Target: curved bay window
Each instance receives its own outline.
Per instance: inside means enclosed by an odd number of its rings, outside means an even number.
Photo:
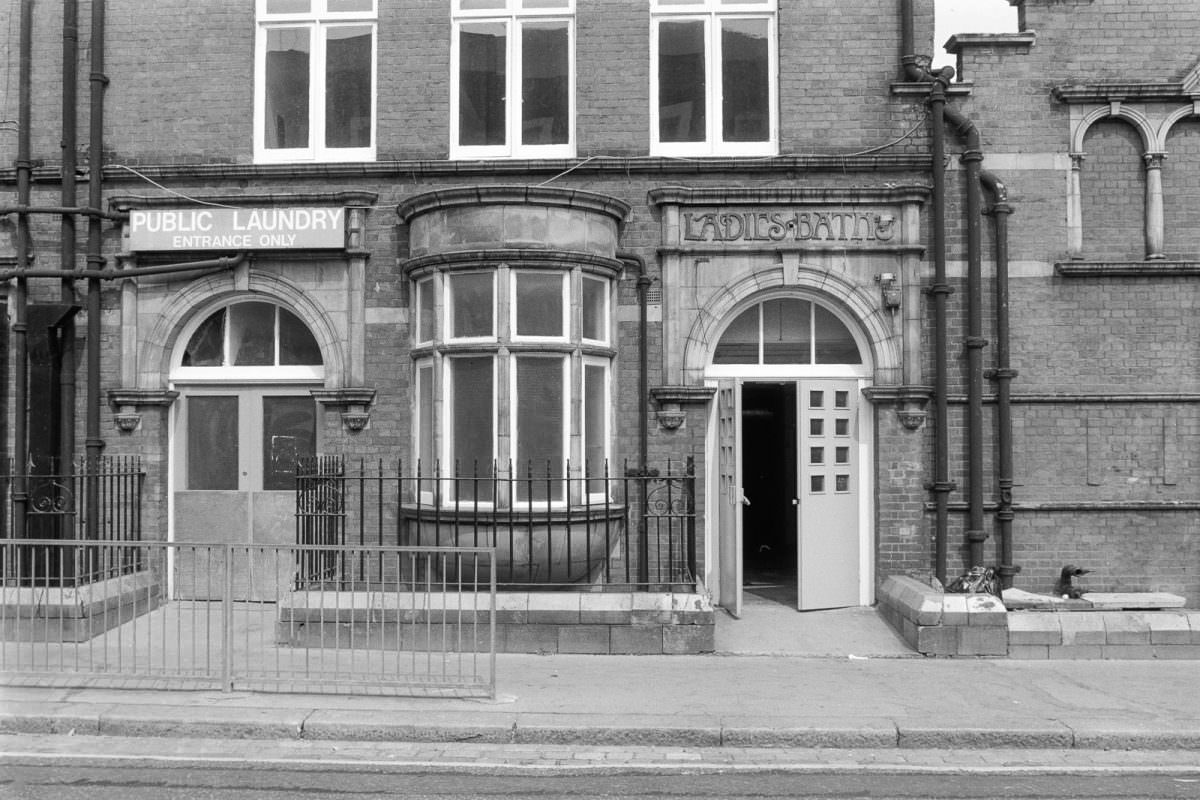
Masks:
[[[568,263],[501,264],[483,269],[475,266],[431,272],[417,277],[415,288],[415,386],[416,454],[422,475],[442,478],[422,482],[422,500],[442,504],[511,507],[599,502],[605,497],[603,478],[608,458],[612,348],[610,315],[613,276]]]

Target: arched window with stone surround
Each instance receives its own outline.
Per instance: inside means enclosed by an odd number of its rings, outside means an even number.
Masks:
[[[751,364],[758,365],[781,364],[813,365],[824,364],[862,364],[862,357],[853,335],[844,323],[827,308],[811,300],[785,297],[765,300],[752,305],[733,319],[719,340],[713,354],[713,364]]]

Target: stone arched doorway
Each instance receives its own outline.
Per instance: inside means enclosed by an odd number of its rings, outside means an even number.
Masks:
[[[871,416],[862,396],[872,377],[872,347],[864,328],[848,309],[827,294],[794,287],[781,287],[753,294],[731,308],[714,330],[704,377],[718,388],[714,410],[710,481],[716,513],[713,579],[721,605],[735,615],[741,614],[742,592],[750,591],[804,610],[862,605],[870,603],[872,518],[870,502],[873,470]]]

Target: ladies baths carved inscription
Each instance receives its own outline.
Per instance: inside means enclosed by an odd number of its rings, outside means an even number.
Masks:
[[[896,231],[896,216],[889,212],[853,210],[762,210],[758,211],[732,211],[686,212],[682,214],[682,239],[687,242],[782,242],[786,241],[887,242],[892,241]]]

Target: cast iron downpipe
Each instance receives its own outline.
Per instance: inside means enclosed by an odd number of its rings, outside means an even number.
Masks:
[[[78,34],[78,0],[63,0],[62,55],[62,126],[60,191],[62,206],[68,208],[76,205],[77,132]],[[66,475],[74,459],[75,450],[76,366],[74,315],[70,315],[61,327],[57,349],[60,411],[59,415],[58,448],[59,467]],[[74,213],[64,213],[61,218],[60,239],[60,263],[63,274],[60,290],[61,304],[74,307],[76,299],[73,273],[75,269],[77,228]]]
[[[13,537],[19,539],[25,538],[28,496],[26,475],[28,458],[27,401],[28,366],[27,315],[27,280],[23,277],[16,277],[12,327],[14,351],[14,426]],[[18,205],[29,206],[32,171],[30,130],[31,124],[32,25],[32,0],[22,0],[20,10],[18,144],[16,166]],[[28,267],[31,247],[28,214],[20,213],[17,218],[16,255],[18,268]]]
[[[649,412],[648,363],[648,313],[648,289],[653,281],[648,275],[644,258],[634,253],[617,253],[618,259],[637,268],[638,276],[636,284],[639,310],[638,335],[638,463],[637,474],[644,479],[648,474],[648,416]],[[649,579],[648,559],[649,553],[646,531],[645,508],[639,516],[639,581],[644,585]]]
[[[968,526],[965,534],[969,548],[969,566],[983,566],[983,544],[989,536],[984,529],[983,445],[983,349],[989,343],[982,335],[981,195],[980,176],[983,157],[978,129],[967,117],[951,107],[946,107],[945,118],[966,143],[961,159],[966,168],[967,276],[967,336],[964,342],[967,356],[968,500]]]
[[[952,77],[954,70],[947,68],[936,75],[923,68],[915,55],[912,0],[900,0],[902,66],[907,80],[930,83],[932,183],[932,207],[931,233],[934,261],[934,280],[929,290],[933,300],[934,333],[934,478],[925,488],[933,492],[935,505],[934,554],[934,574],[944,585],[947,581],[949,496],[957,487],[949,477],[949,436],[947,338],[946,306],[948,297],[953,291],[946,279],[945,210],[946,206],[944,121],[945,89]]]
[[[934,285],[936,362],[935,398],[939,423],[935,436],[935,480],[931,488],[936,492],[938,513],[935,537],[935,559],[939,580],[946,581],[946,496],[953,486],[948,479],[948,444],[944,298],[950,289],[945,285],[944,144],[940,134],[946,121],[966,143],[961,159],[966,168],[968,330],[964,344],[967,350],[968,442],[968,519],[966,535],[970,566],[983,565],[983,544],[987,537],[983,521],[983,349],[989,343],[982,337],[982,275],[980,203],[983,157],[978,129],[964,114],[945,105],[945,91],[955,71],[947,66],[936,75],[920,66],[914,50],[913,0],[901,0],[902,65],[908,79],[931,83],[933,167],[935,210],[934,229],[936,272]],[[1005,400],[998,408],[998,465],[1002,577],[1007,573],[1007,587],[1018,568],[1012,565],[1011,521],[1012,517],[1011,410],[1008,394],[1012,373],[1008,363],[1008,337],[1007,215],[1011,212],[1004,187],[993,175],[987,183],[998,199],[995,205],[997,262],[997,337],[1003,352],[997,355],[999,367],[993,372]]]
[[[87,535],[89,539],[99,539],[99,489],[97,479],[100,456],[104,443],[100,433],[101,393],[100,373],[101,367],[100,347],[101,331],[101,276],[89,274],[87,294],[87,402],[85,414],[85,456],[89,481],[86,500],[87,516]],[[105,0],[92,0],[90,25],[91,55],[89,78],[89,98],[90,102],[88,159],[89,173],[89,207],[99,210],[103,200],[104,108],[104,94],[108,81],[105,72]],[[106,263],[102,255],[102,217],[93,214],[88,220],[86,256],[88,272],[102,271]]]
[[[1013,562],[1012,522],[1014,517],[1013,504],[1013,457],[1011,391],[1011,382],[1017,375],[1010,362],[1010,308],[1008,245],[1008,218],[1013,210],[1009,203],[1006,186],[993,174],[985,170],[981,175],[982,184],[994,198],[987,213],[993,218],[995,245],[995,304],[996,366],[986,374],[995,383],[997,403],[997,472],[996,479],[998,499],[996,513],[1000,558],[998,569],[1001,579],[1002,588],[1011,588],[1014,576],[1021,570]]]
[[[933,81],[930,95],[933,193],[933,212],[934,278],[930,290],[934,307],[934,407],[935,429],[934,479],[929,488],[933,491],[935,503],[935,575],[944,585],[947,581],[949,496],[957,487],[949,478],[949,426],[947,344],[947,302],[952,290],[946,278],[945,207],[945,153],[944,130],[945,84],[941,79]]]

